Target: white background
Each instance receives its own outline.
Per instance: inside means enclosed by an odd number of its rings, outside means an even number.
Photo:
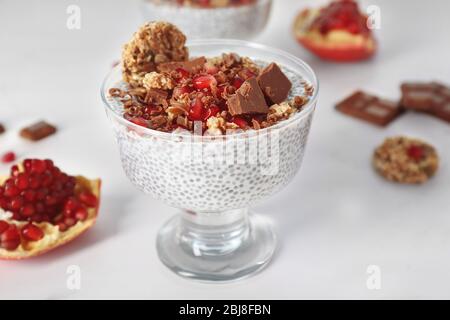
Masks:
[[[140,193],[132,187],[122,171],[116,145],[99,96],[99,87],[103,78],[119,55],[121,47],[142,22],[138,1],[84,0],[24,1],[0,0],[0,119],[8,128],[8,133],[0,137],[0,153],[13,149],[21,157],[50,157],[66,171],[103,179],[104,185],[100,217],[95,228],[78,240],[45,256],[27,261],[0,262],[0,299],[25,298],[77,299],[82,298],[239,299],[362,298],[450,298],[450,167],[450,125],[426,115],[407,114],[384,130],[341,115],[333,109],[334,103],[359,87],[387,98],[399,99],[399,82],[406,80],[440,80],[450,83],[449,53],[450,5],[449,1],[365,0],[363,5],[376,4],[381,7],[382,29],[376,32],[380,43],[379,54],[369,62],[350,64],[335,64],[323,62],[311,56],[292,39],[290,27],[297,10],[307,5],[317,5],[320,1],[276,0],[269,27],[256,41],[286,50],[306,60],[316,71],[321,81],[320,98],[303,167],[293,183],[280,193],[255,209],[271,218],[276,226],[281,246],[272,264],[260,274],[248,280],[228,285],[207,285],[188,281],[171,274],[158,260],[155,249],[155,236],[158,229],[176,211]],[[370,164],[372,150],[388,135],[406,134],[422,138],[434,144],[440,152],[442,165],[436,177],[423,186],[405,186],[388,183],[374,173]],[[57,124],[60,129],[54,137],[35,144],[25,142],[17,137],[18,130],[24,125],[42,118]],[[82,12],[82,28],[76,32],[66,29],[66,7],[71,4],[80,5]],[[82,286],[80,291],[69,291],[66,286],[66,268],[73,264],[81,267]],[[379,265],[382,273],[382,290],[367,290],[368,265]],[[0,172],[7,173],[7,167],[0,164]]]

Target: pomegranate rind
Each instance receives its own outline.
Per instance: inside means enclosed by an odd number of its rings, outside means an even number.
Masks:
[[[294,34],[298,42],[315,55],[322,59],[338,62],[351,62],[369,59],[375,54],[377,48],[377,44],[372,34],[366,35],[356,35],[344,30],[335,30],[326,35],[322,35],[321,32],[308,30],[308,27],[315,17],[319,14],[319,10],[306,9],[299,13],[294,23]]]
[[[97,179],[90,180],[82,176],[76,176],[76,181],[75,193],[80,192],[80,190],[87,190],[94,194],[98,200],[97,206],[94,208],[87,208],[88,216],[86,220],[77,222],[74,226],[63,232],[59,230],[58,226],[46,222],[38,223],[33,223],[36,225],[45,233],[44,237],[38,241],[27,241],[23,238],[18,248],[12,251],[0,248],[0,260],[21,260],[26,259],[44,254],[72,241],[92,227],[93,227],[97,219],[100,202],[101,180]],[[9,219],[5,219],[8,223],[17,225],[19,228],[28,223],[25,221],[17,221]],[[9,177],[0,177],[0,184],[1,184]]]

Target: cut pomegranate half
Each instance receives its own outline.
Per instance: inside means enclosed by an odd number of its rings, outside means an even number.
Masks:
[[[24,259],[40,255],[72,241],[94,225],[97,217],[99,205],[101,181],[99,179],[91,180],[81,176],[69,176],[56,167],[51,160],[26,159],[21,165],[12,166],[10,177],[0,177],[0,234],[0,259],[13,260]]]
[[[294,24],[294,34],[298,41],[307,49],[319,57],[323,59],[341,62],[348,62],[362,60],[370,58],[376,51],[376,42],[371,31],[367,26],[367,17],[359,11],[356,1],[344,0],[342,1],[333,1],[326,7],[319,9],[304,9],[297,17]]]

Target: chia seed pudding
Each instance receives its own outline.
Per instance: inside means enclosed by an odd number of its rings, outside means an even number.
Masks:
[[[221,38],[244,39],[251,39],[260,33],[264,28],[268,20],[271,9],[271,4],[272,0],[256,0],[230,1],[226,0],[210,1],[184,1],[162,0],[143,0],[142,5],[144,16],[148,21],[161,20],[168,21],[176,25],[185,32],[190,39],[205,38]]]

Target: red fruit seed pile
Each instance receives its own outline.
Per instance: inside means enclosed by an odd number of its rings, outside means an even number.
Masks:
[[[68,175],[55,166],[51,160],[27,159],[23,163],[23,171],[16,165],[11,168],[11,176],[0,187],[0,207],[4,210],[12,213],[12,219],[18,221],[26,221],[30,222],[19,229],[15,224],[10,224],[5,221],[0,220],[0,247],[9,250],[14,250],[21,244],[21,238],[27,241],[39,241],[44,235],[43,231],[34,223],[47,222],[58,226],[61,232],[65,231],[80,221],[86,220],[88,216],[87,208],[96,207],[98,201],[95,195],[88,192],[75,193],[76,178]]]

